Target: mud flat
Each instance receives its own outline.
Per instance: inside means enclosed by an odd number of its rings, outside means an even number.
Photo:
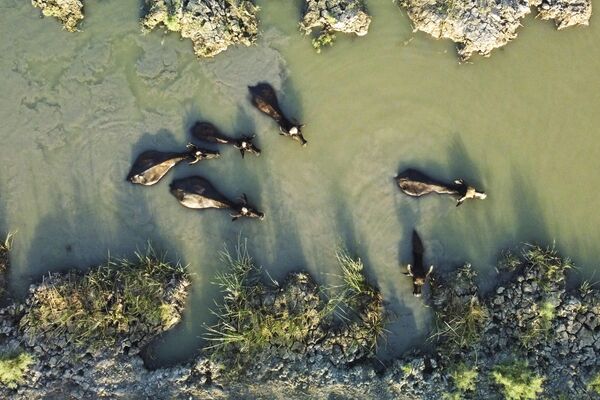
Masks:
[[[515,38],[522,19],[532,11],[532,7],[537,7],[541,19],[554,19],[558,30],[575,25],[588,25],[592,10],[591,0],[511,0],[491,1],[469,0],[465,1],[451,0],[399,0],[398,4],[405,9],[414,26],[414,31],[422,31],[438,39],[443,38],[453,40],[457,45],[458,56],[462,61],[466,61],[475,53],[485,56],[489,56],[493,50],[503,46]]]
[[[257,15],[258,9],[251,1],[243,0],[194,0],[190,1],[170,0],[145,0],[146,13],[142,20],[143,30],[147,32],[152,30],[161,25],[170,31],[179,32],[182,38],[189,38],[193,44],[194,52],[200,57],[212,57],[225,50],[230,46],[240,44],[249,46],[256,42],[258,34],[258,22]]]

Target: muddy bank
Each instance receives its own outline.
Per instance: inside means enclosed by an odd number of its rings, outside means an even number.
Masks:
[[[66,30],[70,32],[74,32],[78,30],[77,26],[84,17],[83,10],[83,4],[81,0],[31,0],[33,6],[41,9],[41,11],[44,16],[57,18],[63,25]]]
[[[348,257],[340,259],[342,285],[335,291],[321,287],[306,273],[293,273],[282,283],[262,283],[263,278],[247,256],[228,260],[230,270],[219,277],[219,283],[224,291],[224,299],[217,308],[220,318],[208,336],[211,346],[194,360],[176,367],[148,371],[139,355],[141,348],[152,338],[178,321],[187,284],[185,275],[175,274],[163,282],[163,305],[172,307],[174,319],[165,324],[148,324],[140,314],[123,330],[119,329],[121,318],[100,326],[106,335],[92,335],[83,340],[70,323],[57,331],[64,319],[52,317],[55,329],[32,330],[32,316],[44,321],[39,311],[48,308],[47,296],[89,279],[89,273],[80,277],[53,274],[43,282],[32,286],[25,303],[1,308],[0,344],[3,350],[19,348],[35,361],[24,371],[21,383],[12,389],[0,384],[0,394],[17,399],[40,399],[49,396],[69,396],[79,399],[103,396],[114,398],[146,397],[159,398],[292,398],[308,395],[320,399],[337,394],[383,399],[506,398],[515,391],[526,398],[566,396],[592,398],[597,388],[594,384],[600,361],[596,356],[600,346],[600,293],[587,282],[569,293],[565,289],[565,273],[573,267],[551,250],[527,245],[519,256],[510,254],[499,262],[498,286],[488,295],[479,294],[472,266],[466,265],[448,276],[432,278],[430,302],[437,316],[438,326],[431,336],[436,346],[429,352],[415,351],[385,365],[372,357],[374,346],[381,340],[387,315],[379,292],[364,279],[362,262]],[[114,307],[95,309],[94,319],[101,320],[115,312],[123,302],[117,301]],[[131,318],[130,304],[120,315]],[[75,292],[89,300],[97,295]],[[110,276],[92,271],[90,276]]]
[[[194,0],[185,2],[174,0],[145,0],[146,13],[142,20],[142,27],[145,32],[151,31],[160,25],[170,31],[179,32],[182,38],[189,38],[193,44],[194,51],[198,57],[213,57],[231,46],[240,44],[249,46],[256,42],[258,34],[258,22],[257,15],[258,9],[251,1],[223,0]]]
[[[494,49],[504,46],[516,37],[523,18],[530,13],[533,7],[537,7],[541,19],[554,19],[558,29],[576,25],[587,25],[591,16],[592,7],[591,0],[543,0],[504,0],[495,2],[474,0],[463,1],[449,0],[399,0],[398,4],[405,9],[414,26],[414,31],[422,31],[429,34],[437,39],[444,38],[456,42],[459,58],[463,61],[467,60],[475,53],[488,57]]]

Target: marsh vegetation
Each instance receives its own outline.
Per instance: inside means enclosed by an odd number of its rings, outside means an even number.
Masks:
[[[136,259],[132,261],[124,260],[110,260],[106,263],[87,272],[71,271],[63,275],[51,274],[44,278],[42,284],[37,286],[27,301],[28,306],[20,322],[20,327],[29,337],[64,338],[69,344],[95,347],[112,346],[120,335],[132,335],[135,331],[151,336],[170,328],[180,320],[180,313],[183,308],[189,282],[189,276],[184,266],[167,262],[150,247],[143,253],[136,253]]]
[[[211,344],[206,348],[218,359],[232,361],[239,367],[253,360],[255,356],[265,350],[303,352],[309,347],[318,345],[329,346],[337,345],[365,355],[373,355],[377,346],[377,341],[384,335],[386,318],[382,297],[378,290],[368,282],[364,275],[364,267],[361,261],[342,252],[338,253],[341,285],[333,287],[319,287],[307,273],[302,272],[290,274],[282,285],[272,279],[270,284],[263,283],[259,268],[255,265],[244,245],[238,245],[234,254],[228,251],[222,252],[222,259],[229,270],[217,276],[216,283],[223,292],[223,300],[214,311],[218,319],[218,323],[208,329],[207,339]]]

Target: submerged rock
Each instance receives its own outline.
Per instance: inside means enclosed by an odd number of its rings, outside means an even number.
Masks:
[[[540,16],[544,19],[555,19],[559,29],[578,24],[586,25],[591,15],[591,0],[532,0],[467,0],[463,1],[449,0],[399,0],[399,4],[406,8],[408,14],[414,25],[414,30],[426,32],[436,38],[447,38],[457,43],[458,54],[462,62],[468,60],[474,52],[484,56],[489,56],[492,50],[504,46],[517,36],[517,30],[521,25],[521,19],[530,13],[533,6],[539,6]]]
[[[143,29],[149,31],[161,24],[171,31],[180,32],[181,37],[191,39],[196,54],[200,57],[212,57],[225,50],[231,45],[242,44],[249,46],[256,42],[258,32],[257,7],[249,0],[192,0],[188,1],[176,0],[146,0],[147,13],[142,20]]]
[[[307,35],[311,33],[314,28],[321,28],[319,36],[313,42],[314,47],[318,49],[325,44],[331,44],[335,38],[334,32],[338,32],[354,34],[358,36],[363,36],[367,34],[371,19],[362,0],[306,0],[306,8],[300,27]]]
[[[77,24],[84,18],[83,11],[83,4],[81,0],[32,0],[32,4],[33,6],[41,9],[44,16],[50,16],[55,17],[62,22],[65,29],[70,32],[74,32],[77,31]]]
[[[544,0],[538,8],[540,12],[538,16],[545,20],[554,19],[558,30],[560,30],[571,26],[580,25],[588,25],[592,12],[592,7],[591,0]]]

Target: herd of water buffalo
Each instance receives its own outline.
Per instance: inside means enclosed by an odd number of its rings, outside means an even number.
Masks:
[[[233,222],[241,217],[264,219],[264,214],[248,204],[247,194],[242,194],[238,201],[232,201],[218,191],[206,178],[197,175],[175,180],[170,184],[170,192],[183,206],[193,209],[230,209]],[[145,151],[137,157],[127,177],[132,184],[153,185],[160,181],[173,167],[184,161],[194,164],[199,161],[220,157],[220,152],[201,148],[189,142],[186,152],[164,152],[153,150]],[[486,194],[477,190],[461,179],[446,183],[436,180],[417,170],[407,169],[399,174],[395,179],[400,190],[409,196],[418,197],[432,193],[451,195],[456,198],[458,207],[467,199],[486,199]],[[287,118],[281,109],[274,88],[266,82],[249,87],[251,103],[259,110],[270,117],[278,123],[281,135],[289,137],[306,146],[307,142],[301,132],[303,125]],[[191,129],[191,135],[198,141],[216,144],[232,145],[241,152],[242,159],[248,153],[259,156],[261,151],[253,142],[255,135],[245,135],[240,138],[234,138],[224,134],[211,123],[199,121],[195,123]],[[413,277],[413,294],[420,297],[422,287],[434,266],[426,268],[423,261],[424,247],[418,233],[414,229],[412,240],[413,263],[408,265],[406,274]]]

